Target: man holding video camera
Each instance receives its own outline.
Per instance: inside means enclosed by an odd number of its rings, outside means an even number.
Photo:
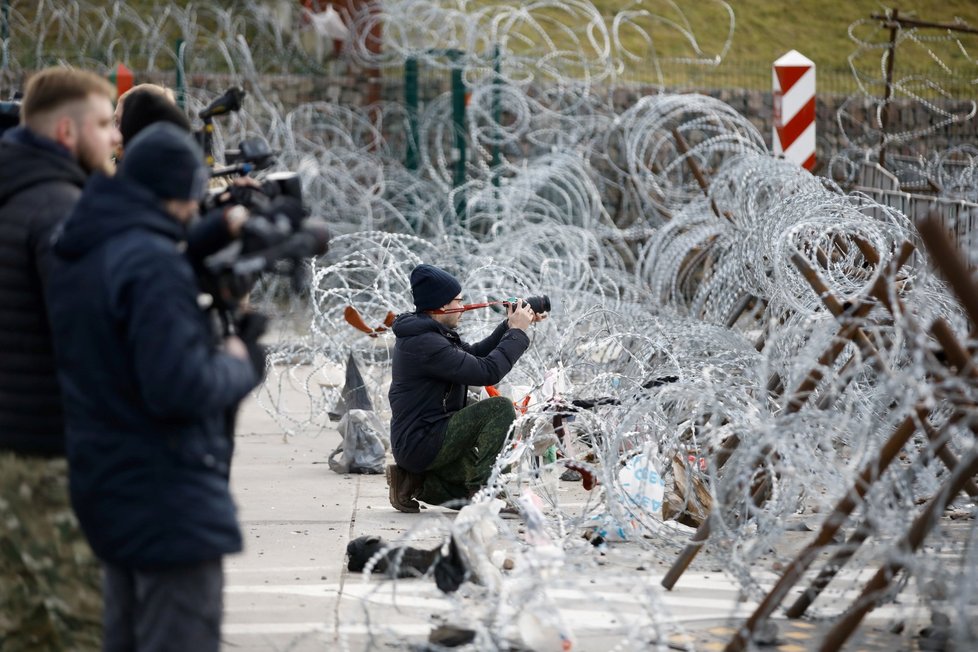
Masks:
[[[231,449],[227,415],[260,381],[265,367],[261,345],[231,336],[218,341],[197,299],[199,291],[193,268],[181,249],[186,223],[195,216],[209,176],[200,148],[184,129],[161,122],[147,127],[129,143],[117,176],[94,178],[54,243],[56,259],[50,277],[48,304],[64,402],[72,503],[89,542],[104,565],[105,650],[171,649],[218,650],[222,612],[223,556],[241,550],[241,536],[228,483]]]
[[[251,290],[260,273],[274,271],[280,261],[288,261],[294,285],[299,288],[305,280],[304,259],[325,253],[331,235],[322,220],[310,217],[302,201],[301,181],[294,172],[277,172],[260,181],[250,176],[250,172],[266,168],[274,162],[275,156],[263,139],[253,138],[242,142],[238,155],[241,163],[210,171],[224,173],[220,177],[232,177],[221,190],[212,189],[201,208],[202,216],[187,229],[185,252],[195,271],[202,291],[213,298],[215,311],[222,323]],[[126,145],[144,129],[159,122],[171,123],[191,134],[191,124],[165,88],[144,83],[126,93],[124,109],[120,99],[116,114],[123,141],[118,158],[124,159]],[[239,109],[244,90],[233,87],[198,114],[210,117]],[[194,133],[199,143],[206,131]]]
[[[508,307],[508,317],[485,340],[472,344],[462,342],[456,330],[462,314],[461,285],[451,274],[435,266],[421,264],[412,271],[410,279],[416,311],[398,316],[392,327],[396,340],[392,363],[392,381],[389,392],[392,415],[391,432],[392,450],[396,464],[387,467],[390,503],[401,512],[416,513],[420,508],[416,498],[427,503],[459,507],[485,484],[515,418],[515,409],[509,397],[493,397],[466,407],[468,385],[481,386],[496,384],[509,372],[530,344],[526,331],[531,323],[543,318],[522,301]]]

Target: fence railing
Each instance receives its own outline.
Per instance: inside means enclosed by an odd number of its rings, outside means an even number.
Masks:
[[[772,64],[745,64],[723,60],[718,66],[668,64],[659,66],[666,86],[677,89],[701,91],[705,90],[737,88],[759,90],[772,90]],[[959,76],[920,70],[919,74],[927,78],[928,85],[915,84],[912,92],[926,99],[952,98],[971,99],[977,94],[978,88],[974,79],[975,75]],[[863,81],[862,89],[851,70],[819,69],[816,61],[816,92],[821,95],[852,95],[863,91],[881,97],[885,94],[885,86],[883,80]],[[651,66],[632,65],[624,71],[621,79],[627,83],[656,83],[658,79],[657,70]],[[900,92],[900,79],[910,77],[910,72],[896,75],[897,89],[895,97],[907,96]]]
[[[899,180],[891,173],[875,163],[865,162],[862,167],[858,184],[854,189],[857,199],[861,195],[868,197],[871,201],[866,202],[867,214],[879,213],[878,209],[873,208],[873,201],[898,210],[916,223],[929,214],[939,215],[940,222],[953,240],[960,251],[964,252],[972,269],[978,267],[978,204],[962,200],[956,200],[930,195],[913,194],[901,191]]]

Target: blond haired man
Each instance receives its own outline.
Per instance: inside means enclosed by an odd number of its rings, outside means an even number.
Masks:
[[[51,67],[35,74],[28,82],[21,108],[21,125],[5,132],[0,143],[0,497],[0,548],[16,553],[0,555],[0,642],[14,650],[92,649],[100,644],[99,568],[80,533],[68,503],[63,416],[44,297],[51,261],[51,234],[73,208],[90,173],[113,172],[112,154],[121,138],[113,122],[113,87],[104,79],[90,72]]]

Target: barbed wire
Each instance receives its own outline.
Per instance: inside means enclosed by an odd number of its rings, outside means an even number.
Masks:
[[[850,69],[860,91],[848,99],[838,112],[838,124],[848,143],[875,156],[883,149],[915,146],[917,157],[890,157],[889,166],[901,179],[949,198],[965,198],[958,184],[936,185],[935,180],[948,180],[940,172],[941,167],[960,160],[967,166],[967,154],[951,143],[944,153],[924,152],[919,146],[926,138],[947,128],[973,119],[978,111],[978,104],[969,98],[956,102],[946,83],[948,79],[963,80],[966,85],[975,84],[974,67],[978,62],[969,51],[974,37],[970,33],[893,23],[895,14],[887,22],[877,18],[860,19],[849,26],[849,36],[857,47],[848,58]],[[903,105],[919,108],[925,113],[911,122],[901,121],[899,129],[891,116]],[[962,19],[955,19],[953,24],[967,30],[971,27]]]
[[[175,24],[185,42],[185,65],[195,68],[216,60],[256,88],[243,110],[219,122],[215,149],[250,135],[264,135],[280,153],[278,167],[299,172],[311,210],[329,219],[334,233],[328,254],[310,263],[309,293],[299,296],[274,276],[263,280],[251,297],[256,306],[277,316],[268,376],[258,400],[288,436],[329,436],[343,368],[351,357],[361,368],[374,409],[386,419],[392,334],[369,338],[343,322],[350,305],[371,325],[411,309],[409,273],[420,262],[436,264],[455,274],[472,302],[547,293],[555,306],[549,318],[533,327],[531,347],[500,388],[520,405],[530,395],[484,493],[453,520],[426,519],[394,543],[419,545],[454,540],[481,583],[445,597],[444,617],[474,629],[478,649],[505,649],[534,635],[572,637],[574,628],[553,605],[617,609],[616,592],[632,595],[634,612],[613,632],[623,650],[665,645],[669,635],[683,631],[654,583],[608,565],[618,546],[650,562],[672,563],[696,526],[708,517],[714,531],[704,551],[744,593],[757,597],[771,581],[771,568],[791,561],[783,544],[792,524],[819,525],[902,421],[926,408],[930,425],[960,457],[972,450],[973,384],[948,376],[923,328],[942,317],[960,334],[970,330],[965,314],[919,250],[896,270],[888,268],[904,242],[920,244],[912,218],[772,157],[752,123],[718,100],[694,94],[647,96],[619,113],[593,85],[614,78],[622,57],[620,33],[651,17],[623,13],[611,28],[588,1],[475,5],[463,2],[392,2],[355,18],[350,56],[361,66],[382,67],[417,58],[432,69],[464,64],[467,105],[465,182],[455,183],[456,134],[449,94],[418,107],[416,167],[407,167],[406,107],[393,101],[362,108],[319,102],[288,108],[261,87],[261,76],[312,56],[256,2],[241,9],[164,5],[149,18],[120,2],[97,9],[90,2],[43,3],[32,20],[13,3],[12,31],[38,34],[34,63],[49,59],[59,45],[101,43],[151,67],[171,52],[162,35]],[[917,437],[901,461],[880,476],[858,511],[876,543],[857,552],[857,570],[885,556],[906,562],[921,595],[933,604],[942,585],[943,605],[964,624],[974,609],[973,519],[964,532],[943,526],[931,538],[945,552],[941,565],[896,545],[916,512],[916,503],[935,493],[948,475],[926,436]],[[974,152],[964,149],[933,158],[932,174],[950,191],[973,197]],[[363,593],[361,616],[376,641],[396,634],[374,616],[386,583],[369,583]],[[465,339],[478,339],[504,317],[488,310],[466,313],[459,327]],[[521,526],[497,517],[494,496],[522,506]],[[557,479],[573,469],[596,483],[590,490]],[[190,88],[186,106],[194,113],[208,103],[206,91]],[[376,53],[369,36],[374,22],[384,22],[384,49]],[[893,299],[888,309],[869,295],[881,283]],[[849,313],[836,318],[825,304],[829,294]],[[839,581],[843,593],[859,586],[854,572]],[[839,604],[818,605],[818,616],[835,616]],[[812,269],[825,287],[816,290],[804,269]],[[952,634],[970,642],[968,626],[961,624]],[[698,44],[690,61],[711,58]],[[768,486],[759,504],[753,497],[760,482]],[[589,584],[600,567],[601,593]],[[497,73],[497,46],[507,53]],[[722,464],[718,454],[737,441]],[[98,16],[97,30],[83,16]]]

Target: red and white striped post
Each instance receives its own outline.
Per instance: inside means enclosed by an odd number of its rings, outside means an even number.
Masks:
[[[816,69],[814,62],[793,49],[775,61],[773,65],[774,124],[773,133],[773,148],[775,154],[798,164],[811,171],[816,162],[815,105]]]

